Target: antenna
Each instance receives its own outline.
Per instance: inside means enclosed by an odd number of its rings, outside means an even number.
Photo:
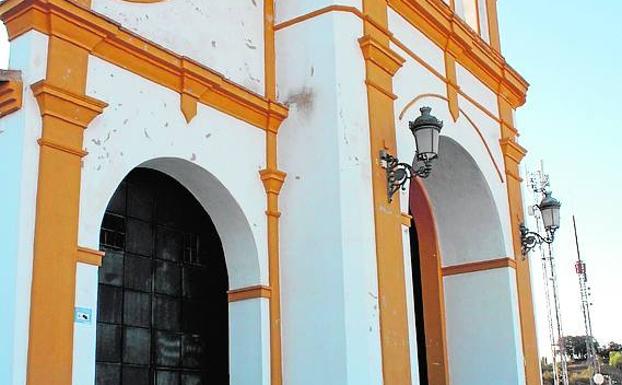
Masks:
[[[584,320],[587,354],[587,360],[589,365],[593,370],[595,374],[600,374],[600,363],[597,356],[595,341],[592,329],[590,309],[591,304],[589,299],[590,289],[587,283],[587,274],[586,263],[582,260],[579,245],[577,227],[575,217],[573,214],[573,223],[577,256],[577,261],[575,264],[575,268],[579,281],[581,308]],[[590,378],[590,384],[594,384],[594,378]]]
[[[561,313],[559,301],[556,266],[552,251],[552,247],[549,243],[546,248],[540,247],[542,270],[546,304],[553,369],[553,377],[554,385],[569,385],[567,364]],[[541,232],[541,222],[540,211],[535,208],[546,191],[550,190],[550,180],[548,175],[544,173],[544,164],[541,160],[539,170],[528,173],[528,185],[531,190],[534,204],[529,207],[529,215],[534,217],[536,223],[537,231]]]

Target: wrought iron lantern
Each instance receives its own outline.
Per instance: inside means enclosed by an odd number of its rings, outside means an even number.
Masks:
[[[560,228],[560,213],[561,203],[556,199],[552,197],[551,191],[547,191],[543,194],[545,195],[541,202],[537,207],[540,211],[545,231],[545,235],[541,235],[535,232],[531,232],[523,223],[520,226],[522,251],[523,256],[526,256],[536,245],[540,245],[544,243],[549,244],[553,243],[556,230]]]
[[[390,154],[385,150],[380,151],[380,156],[381,166],[386,169],[387,177],[387,187],[388,201],[391,202],[394,194],[400,189],[405,190],[407,182],[414,176],[426,178],[431,174],[432,168],[432,161],[438,157],[439,143],[440,132],[443,126],[443,122],[432,115],[430,107],[423,107],[420,109],[421,115],[413,121],[409,122],[409,127],[415,139],[416,153],[412,165],[405,163],[400,163],[398,159]]]

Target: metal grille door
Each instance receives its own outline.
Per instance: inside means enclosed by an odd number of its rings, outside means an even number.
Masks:
[[[102,226],[100,237],[101,248],[107,252],[99,273],[96,366],[96,385],[228,385],[228,307],[227,296],[228,280],[222,248],[218,235],[208,215],[190,193],[172,178],[153,170],[135,169],[120,185],[109,204]]]

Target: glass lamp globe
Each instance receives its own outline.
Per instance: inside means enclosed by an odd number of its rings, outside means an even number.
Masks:
[[[415,139],[416,151],[417,155],[416,160],[428,161],[434,159],[438,156],[439,142],[440,133],[444,123],[431,114],[431,107],[422,107],[420,110],[421,116],[409,123],[409,127],[413,134]]]
[[[549,232],[554,233],[560,226],[560,211],[561,203],[557,199],[553,198],[551,192],[545,192],[545,196],[541,202],[538,207],[541,213],[545,229]]]

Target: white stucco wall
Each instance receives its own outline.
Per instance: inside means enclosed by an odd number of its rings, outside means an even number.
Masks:
[[[221,1],[171,0],[148,4],[136,3],[120,0],[93,0],[92,9],[119,23],[124,27],[176,53],[190,58],[223,74],[227,78],[259,94],[264,94],[264,23],[263,0],[235,0]]]
[[[299,0],[295,1],[287,0],[275,0],[275,22],[278,24],[323,8],[334,5],[338,5],[354,7],[362,11],[362,0]]]
[[[419,108],[424,105],[432,107],[434,115],[445,122],[442,135],[451,139],[460,150],[453,149],[437,162],[430,178],[425,181],[436,217],[443,267],[512,256],[512,240],[503,155],[499,144],[500,134],[499,123],[488,115],[498,116],[497,95],[463,67],[457,64],[457,81],[461,91],[482,105],[486,112],[461,95],[457,98],[461,114],[455,122],[449,112],[445,82],[396,46],[391,46],[408,60],[394,78],[394,92],[398,97],[396,105],[397,156],[404,162],[411,162],[415,151],[412,135],[408,128],[408,122],[420,115]],[[515,276],[514,269],[506,268],[445,277],[444,281],[449,373],[452,385],[483,383],[525,384]],[[389,12],[389,24],[394,36],[408,46],[425,62],[445,76],[444,52],[394,12]],[[399,193],[403,212],[408,208],[408,191]],[[410,250],[405,247],[405,265],[409,266]],[[409,313],[414,314],[412,299],[408,298]],[[407,290],[412,292],[412,283],[407,275]],[[479,359],[473,357],[487,357],[485,366]],[[411,350],[415,349],[416,343],[411,340]],[[415,98],[420,99],[409,107]],[[404,241],[409,239],[405,232]]]
[[[414,105],[408,106],[414,99],[425,94],[432,94],[447,98],[446,83],[396,46],[391,47],[408,60],[394,77],[394,92],[398,97],[395,106],[399,158],[410,162],[414,154],[414,144],[411,133],[408,129],[408,120],[414,120],[419,114],[419,107],[426,105],[433,108],[433,114],[445,122],[442,135],[450,137],[461,145],[473,158],[480,169],[492,194],[500,219],[505,250],[497,255],[490,255],[457,260],[444,260],[444,266],[460,263],[511,256],[511,242],[509,210],[505,180],[503,157],[499,143],[500,135],[499,123],[489,116],[463,96],[459,95],[459,106],[462,111],[458,120],[454,121],[449,112],[447,101],[434,96],[423,97]],[[396,38],[405,43],[426,63],[444,75],[445,69],[443,50],[418,31],[394,11],[389,11],[389,25]],[[493,115],[498,115],[497,95],[463,67],[457,64],[457,80],[461,90],[482,105]],[[408,207],[408,191],[401,193],[402,207]],[[399,116],[404,112],[401,120]]]
[[[452,385],[492,384],[519,385],[525,384],[522,349],[518,311],[515,270],[508,268],[497,269],[446,277],[444,278],[446,311],[449,370]]]
[[[18,111],[0,119],[0,179],[2,183],[0,206],[0,302],[2,306],[0,313],[0,383],[10,385],[21,385],[25,383],[27,359],[34,233],[39,151],[37,141],[41,134],[41,119],[37,103],[29,86],[44,78],[46,70],[48,37],[33,30],[13,40],[11,46],[9,68],[22,71],[24,90],[23,107]]]
[[[104,113],[95,119],[85,133],[85,147],[89,154],[83,161],[80,214],[79,242],[81,246],[97,248],[99,243],[99,230],[105,209],[117,186],[133,168],[157,158],[174,158],[186,161],[205,171],[204,186],[182,171],[176,176],[189,189],[206,209],[220,232],[227,223],[218,219],[235,214],[234,206],[228,216],[224,211],[223,200],[218,194],[229,195],[247,222],[259,267],[259,277],[247,275],[241,271],[232,272],[230,278],[231,290],[267,282],[267,236],[265,212],[266,196],[257,171],[265,167],[265,132],[199,103],[197,116],[188,125],[180,111],[178,94],[97,58],[90,57],[87,90],[89,95],[110,103]],[[227,240],[231,235],[220,233],[226,253],[228,245],[235,247],[235,240]],[[212,200],[204,199],[210,188],[223,190],[213,191]],[[177,171],[159,164],[161,171],[172,173]]]
[[[281,255],[284,382],[293,384],[360,385],[382,383],[378,312],[376,258],[371,178],[370,145],[364,64],[357,38],[363,35],[361,21],[351,13],[333,12],[300,23],[277,32],[278,74],[279,100],[290,105],[290,116],[283,124],[279,133],[279,167],[288,172],[288,178],[281,195]]]
[[[229,277],[230,289],[268,284],[266,197],[258,172],[265,165],[265,131],[200,104],[197,115],[188,125],[180,110],[178,94],[95,57],[90,57],[86,94],[110,103],[103,114],[96,118],[85,132],[85,148],[89,153],[83,160],[81,187],[79,236],[79,246],[98,249],[101,222],[108,203],[118,185],[133,168],[139,166],[157,169],[174,177],[194,195],[211,217],[222,241]],[[240,385],[265,384],[269,371],[269,327],[267,302],[258,300],[230,305],[231,375]],[[76,323],[74,351],[74,385],[92,384],[94,380],[95,327]],[[76,306],[83,306],[95,312],[98,284],[96,270],[79,267],[77,273],[78,291],[76,295]],[[259,361],[250,366],[245,362],[249,357],[260,357]]]

